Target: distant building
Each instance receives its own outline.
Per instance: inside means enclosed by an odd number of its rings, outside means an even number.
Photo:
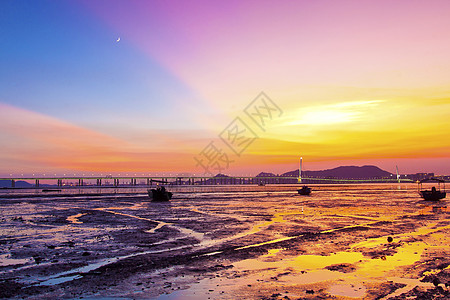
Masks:
[[[449,180],[450,182],[450,176],[446,175],[447,176],[441,176],[442,179],[448,182]]]
[[[435,175],[434,173],[417,173],[413,174],[408,174],[407,173],[406,178],[410,179],[414,181],[420,181],[420,180],[432,177],[436,176]]]

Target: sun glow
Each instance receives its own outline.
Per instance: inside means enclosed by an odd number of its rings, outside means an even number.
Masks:
[[[311,125],[315,126],[328,125],[353,122],[361,119],[370,117],[369,112],[384,101],[380,100],[373,100],[369,101],[362,101],[342,102],[337,104],[316,106],[301,108],[291,114],[290,119],[291,120],[284,124],[290,126],[295,125]]]
[[[289,125],[328,125],[342,123],[346,123],[354,121],[359,118],[359,113],[355,112],[350,112],[335,110],[328,110],[324,111],[313,111],[305,113],[300,120],[296,122],[293,122]]]

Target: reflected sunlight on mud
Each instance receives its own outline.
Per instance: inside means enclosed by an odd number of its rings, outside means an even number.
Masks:
[[[373,299],[388,299],[397,296],[415,298],[447,295],[450,275],[450,222],[446,201],[438,203],[426,203],[419,198],[415,189],[409,186],[386,185],[339,185],[315,186],[310,197],[299,196],[294,186],[235,187],[179,188],[170,203],[152,203],[145,194],[65,198],[42,197],[0,200],[3,216],[0,225],[0,288],[12,286],[19,287],[8,291],[8,297],[25,297],[32,295],[60,298],[97,297],[178,299],[305,299],[343,297]]]

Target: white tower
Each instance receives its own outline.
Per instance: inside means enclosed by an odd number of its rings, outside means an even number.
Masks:
[[[300,157],[299,173],[298,182],[301,183],[302,181],[302,157]]]
[[[398,166],[396,166],[396,174],[398,183],[400,183],[400,176],[398,170]]]

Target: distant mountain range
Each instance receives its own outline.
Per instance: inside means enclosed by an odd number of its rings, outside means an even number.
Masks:
[[[35,185],[28,182],[21,180],[17,180],[19,181],[15,181],[15,188],[27,188],[34,187]],[[11,180],[0,180],[0,188],[11,188]],[[51,187],[56,186],[58,185],[44,184],[40,184],[40,187]]]
[[[336,168],[316,171],[302,171],[302,177],[314,177],[327,178],[329,177],[339,179],[360,179],[383,178],[389,177],[394,174],[383,170],[378,167],[370,165],[364,166],[341,166]],[[278,175],[271,173],[262,172],[257,175],[257,177],[299,177],[299,169],[295,170]]]
[[[15,183],[15,187],[19,188],[23,188],[32,187],[33,185],[25,181],[16,181]],[[0,188],[10,188],[11,186],[11,180],[0,180]]]

